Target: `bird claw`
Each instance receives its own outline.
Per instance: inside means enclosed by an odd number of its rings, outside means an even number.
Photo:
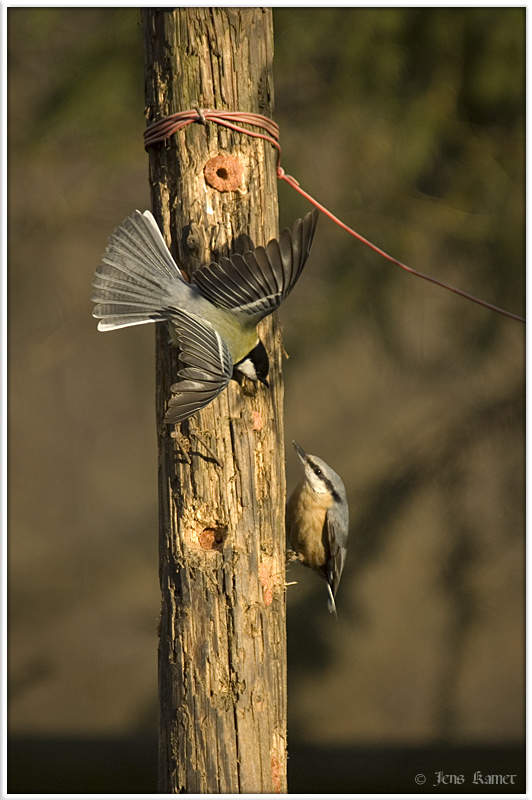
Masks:
[[[174,430],[170,435],[170,436],[176,443],[184,459],[189,466],[191,464],[191,460],[186,448],[185,445],[186,440],[182,433],[178,430]]]
[[[302,561],[302,557],[296,552],[292,550],[287,550],[286,553],[286,563],[287,565],[294,562],[295,561]]]
[[[180,430],[174,430],[170,435],[176,443],[183,457],[188,464],[191,465],[191,459],[188,450],[188,441],[187,439]],[[215,452],[211,449],[200,435],[198,430],[189,427],[189,436],[192,437],[201,444],[219,467],[223,467],[223,464]]]
[[[189,429],[189,435],[194,437],[198,442],[202,444],[205,449],[211,456],[219,467],[223,468],[223,464],[216,454],[206,443],[200,436],[198,431],[195,429]]]

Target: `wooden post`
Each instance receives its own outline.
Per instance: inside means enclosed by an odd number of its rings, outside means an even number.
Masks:
[[[206,409],[174,430],[162,420],[177,370],[176,351],[169,346],[167,329],[157,325],[157,416],[159,447],[160,564],[162,604],[159,662],[160,729],[159,736],[159,792],[256,793],[286,792],[286,667],[284,502],[285,486],[280,334],[276,320],[270,316],[258,329],[270,357],[270,390],[231,382],[229,388]],[[153,210],[177,261],[191,277],[198,265],[231,252],[243,252],[278,235],[278,221],[275,155],[270,144],[210,123],[191,125],[149,151]],[[150,123],[176,111],[198,107],[257,112],[272,116],[272,9],[258,8],[145,8],[141,10],[145,46],[147,119]],[[226,153],[239,161],[244,174],[238,191],[221,192],[207,185],[203,170],[209,159]]]

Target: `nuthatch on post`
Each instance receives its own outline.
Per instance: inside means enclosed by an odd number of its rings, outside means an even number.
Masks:
[[[288,555],[293,560],[297,559],[303,564],[310,567],[326,579],[329,593],[328,606],[330,612],[336,614],[335,597],[346,559],[349,521],[349,513],[345,487],[340,477],[320,458],[306,453],[294,440],[293,445],[299,457],[303,469],[304,477],[294,490],[287,503],[286,512],[286,522],[287,534],[294,553]]]

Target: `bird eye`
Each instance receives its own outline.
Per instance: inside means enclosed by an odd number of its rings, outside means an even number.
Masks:
[[[317,467],[315,467],[314,470],[315,475],[318,477],[322,477],[322,471]]]

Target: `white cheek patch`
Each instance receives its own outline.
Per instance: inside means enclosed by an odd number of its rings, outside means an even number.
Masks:
[[[247,358],[245,360],[239,363],[236,367],[237,370],[243,374],[248,378],[253,381],[257,382],[257,375],[255,367],[251,359]]]
[[[311,487],[313,491],[319,494],[325,494],[329,491],[326,485],[323,480],[316,476],[313,469],[307,466],[305,470],[307,480]]]

